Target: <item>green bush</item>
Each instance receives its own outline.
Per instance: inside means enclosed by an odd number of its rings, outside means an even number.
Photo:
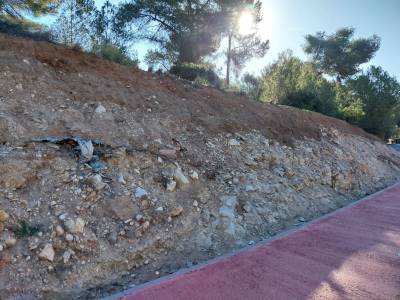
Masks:
[[[92,53],[96,54],[99,57],[119,64],[129,66],[138,66],[139,62],[137,58],[132,58],[128,55],[126,50],[124,48],[116,46],[110,43],[104,43],[106,44],[97,45],[93,46],[92,51]]]
[[[42,226],[37,225],[33,225],[23,220],[21,220],[17,226],[13,230],[16,236],[21,237],[27,237],[32,236],[39,232],[41,228],[40,227]]]
[[[390,76],[386,71],[379,67],[371,66],[368,70],[347,82],[345,88],[349,91],[350,95],[339,103],[342,111],[346,113],[351,112],[356,112],[357,118],[349,121],[359,126],[369,132],[378,136],[383,139],[387,139],[396,133],[396,127],[400,122],[400,84],[395,77]]]
[[[280,54],[278,60],[273,63],[263,70],[261,77],[257,81],[257,96],[261,101],[297,107],[322,113],[331,116],[338,116],[337,106],[335,102],[335,85],[320,75],[313,64],[301,61],[299,58],[293,56],[291,52],[285,52]]]
[[[171,67],[170,72],[171,73],[178,76],[183,79],[191,81],[195,81],[199,82],[200,80],[207,85],[215,86],[219,86],[220,80],[218,76],[210,65],[204,64],[183,63],[181,64],[175,65]]]

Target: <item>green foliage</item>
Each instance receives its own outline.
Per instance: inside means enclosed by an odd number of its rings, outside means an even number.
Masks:
[[[170,65],[169,63],[170,61],[174,61],[174,57],[169,57],[169,53],[151,49],[149,50],[148,50],[144,58],[144,61],[147,65],[150,70],[153,70],[163,68],[164,70],[168,70],[170,69]]]
[[[14,228],[14,232],[17,237],[27,237],[32,236],[34,235],[40,231],[40,226],[30,224],[24,220],[21,220],[18,226]]]
[[[380,47],[380,38],[375,35],[369,38],[352,39],[355,29],[353,28],[343,28],[336,31],[334,34],[328,35],[324,32],[319,32],[315,35],[307,35],[304,50],[310,56],[321,72],[336,77],[338,81],[348,78],[359,72],[361,64],[365,63],[371,60]]]
[[[334,83],[321,76],[314,63],[304,62],[294,56],[289,52],[281,53],[278,59],[264,70],[261,77],[255,81],[254,78],[247,78],[253,85],[253,92],[259,90],[260,100],[273,103],[292,106],[341,118],[366,130],[384,139],[391,137],[395,132],[400,120],[400,83],[379,67],[372,66],[368,71],[343,83],[338,82]]]
[[[34,16],[38,16],[54,12],[59,4],[59,0],[27,0],[23,1],[19,0],[0,0],[0,12],[11,17],[16,18],[22,18],[22,13],[30,13],[34,15]]]
[[[336,103],[340,112],[340,117],[346,121],[353,124],[358,124],[361,119],[365,116],[364,105],[361,99],[355,95],[353,91],[348,87],[344,85],[337,83],[335,87],[336,99]]]
[[[217,86],[221,83],[218,76],[210,65],[206,64],[182,63],[184,64],[175,65],[170,69],[170,73],[171,73],[189,81],[193,81],[197,80],[199,82],[201,80],[208,83],[207,85]]]
[[[243,75],[242,80],[240,84],[240,90],[250,97],[250,99],[258,101],[260,101],[260,79],[255,76],[248,73],[247,73]]]
[[[0,15],[0,32],[6,33],[12,35],[30,38],[37,40],[52,41],[52,37],[51,33],[47,29],[47,28],[39,24],[23,19],[14,18],[7,15]]]
[[[348,81],[345,87],[350,91],[352,95],[346,99],[346,102],[340,101],[341,110],[346,114],[350,108],[351,112],[355,106],[357,111],[363,111],[358,114],[356,119],[352,121],[369,132],[375,134],[383,139],[389,138],[396,131],[396,126],[400,121],[400,83],[393,77],[379,67],[371,66],[367,71],[356,78]]]
[[[138,59],[135,57],[131,57],[124,48],[113,45],[109,43],[99,45],[95,45],[92,50],[92,54],[93,53],[102,58],[123,65],[129,66],[133,66],[137,67],[139,63]]]
[[[284,105],[288,105],[304,109],[315,111],[335,117],[338,113],[335,102],[335,96],[334,85],[320,75],[313,64],[304,62],[294,56],[288,51],[280,54],[278,60],[274,62],[266,68],[265,68],[259,81],[259,95],[261,101]]]

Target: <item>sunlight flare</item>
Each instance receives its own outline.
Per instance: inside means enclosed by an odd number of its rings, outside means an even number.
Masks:
[[[249,11],[244,11],[240,14],[238,23],[239,29],[239,34],[242,35],[248,35],[255,31],[255,22],[253,14]]]

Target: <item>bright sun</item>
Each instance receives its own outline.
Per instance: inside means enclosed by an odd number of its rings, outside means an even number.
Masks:
[[[242,35],[248,35],[254,32],[254,17],[252,13],[248,11],[243,11],[245,12],[242,12],[239,18],[238,24],[239,26],[239,34]]]

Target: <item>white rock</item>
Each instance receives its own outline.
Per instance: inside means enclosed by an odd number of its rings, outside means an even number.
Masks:
[[[48,243],[49,244],[46,244],[42,251],[39,254],[39,258],[47,260],[52,262],[54,259],[55,253],[52,244]]]
[[[160,207],[156,208],[156,211],[159,212],[163,212],[164,210],[164,208],[163,207]]]
[[[175,170],[174,174],[174,178],[180,186],[182,186],[186,185],[190,183],[186,176],[183,173],[182,169],[179,167],[178,166]]]
[[[59,217],[59,220],[64,221],[68,216],[68,214],[66,213],[62,213],[64,214],[59,215],[58,219]]]
[[[235,139],[231,139],[228,141],[228,145],[231,146],[240,146],[241,143],[239,143],[241,142]]]
[[[84,229],[85,223],[85,221],[81,218],[78,217],[77,219],[73,220],[74,219],[69,219],[65,221],[65,225],[67,230],[71,233],[82,233]]]
[[[126,183],[125,179],[124,178],[123,174],[119,174],[117,180],[119,183],[125,185]]]
[[[199,178],[199,176],[197,172],[196,171],[192,171],[190,176],[192,176],[190,177],[194,180],[198,180]]]
[[[91,140],[86,140],[78,139],[77,141],[80,149],[82,158],[86,159],[85,160],[85,161],[89,161],[92,159],[93,155],[94,148],[93,144]]]
[[[95,112],[95,113],[100,114],[102,114],[106,112],[106,108],[102,105],[100,104],[96,107]]]
[[[63,255],[63,260],[64,264],[67,264],[72,256],[73,255],[75,254],[73,250],[69,249],[65,251]]]
[[[149,195],[148,194],[146,190],[141,187],[137,187],[135,191],[135,197],[140,199],[145,198]]]
[[[55,230],[57,235],[57,236],[61,236],[64,235],[64,229],[61,227],[63,226],[57,225]]]
[[[166,187],[167,191],[173,192],[174,191],[175,191],[177,184],[175,180],[171,180],[169,181],[168,182]]]
[[[74,238],[72,234],[66,234],[65,239],[67,240],[65,241],[72,242]]]

